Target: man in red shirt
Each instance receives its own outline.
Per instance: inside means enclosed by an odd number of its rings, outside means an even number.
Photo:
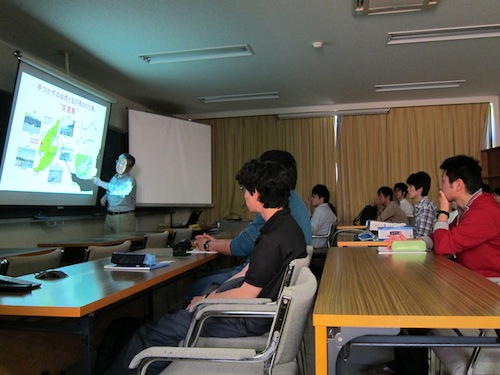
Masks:
[[[457,262],[485,277],[500,277],[500,207],[491,194],[482,192],[481,168],[477,160],[465,155],[458,155],[445,160],[440,167],[443,171],[440,189],[440,208],[437,212],[437,220],[434,226],[433,234],[425,238],[428,248],[434,248],[435,253],[441,255],[455,255]],[[452,224],[448,223],[451,202],[455,202],[459,212]]]

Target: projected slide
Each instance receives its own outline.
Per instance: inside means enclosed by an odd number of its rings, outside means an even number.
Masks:
[[[99,156],[102,152],[108,107],[103,105],[22,71],[20,78],[14,110],[11,120],[3,162],[0,184],[0,191],[90,195],[94,193],[90,180],[92,176],[98,175],[100,165]]]

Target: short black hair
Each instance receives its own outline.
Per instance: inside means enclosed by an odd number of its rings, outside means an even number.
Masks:
[[[264,153],[258,158],[262,160],[272,161],[278,163],[282,165],[286,168],[288,176],[290,189],[293,190],[295,189],[297,180],[297,168],[296,161],[291,153],[287,152],[287,151],[275,149],[276,150],[269,150]]]
[[[381,194],[385,197],[389,196],[391,201],[393,200],[393,191],[390,187],[386,186],[385,186],[378,188],[377,195],[380,194]]]
[[[401,182],[395,184],[393,189],[394,191],[399,190],[401,190],[403,194],[404,197],[406,197],[408,189],[407,185],[405,183]]]
[[[289,177],[287,169],[280,163],[266,160],[256,159],[252,159],[245,164],[235,176],[240,185],[244,187],[252,196],[257,190],[260,196],[259,201],[263,204],[265,208],[287,208],[290,194]]]
[[[318,195],[318,197],[323,198],[325,203],[329,203],[330,197],[330,193],[328,189],[325,185],[318,184],[314,186],[312,190],[312,195]]]
[[[469,194],[472,194],[482,188],[482,178],[481,173],[482,169],[477,160],[469,156],[463,155],[456,155],[445,160],[440,167],[448,178],[450,183],[452,183],[458,179],[462,179]]]
[[[500,196],[500,188],[497,188],[493,190],[493,194]]]
[[[422,171],[418,172],[410,175],[407,179],[406,183],[410,185],[413,185],[417,190],[421,188],[422,188],[422,196],[427,196],[429,192],[431,185],[431,178],[426,172]]]
[[[132,168],[135,164],[135,159],[131,154],[127,153],[123,153],[119,156],[123,156],[127,161],[127,168]]]

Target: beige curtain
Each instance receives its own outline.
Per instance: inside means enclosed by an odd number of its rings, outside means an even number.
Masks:
[[[448,157],[459,154],[469,155],[479,160],[481,145],[485,135],[488,112],[488,103],[458,105],[394,108],[386,115],[356,116],[345,116],[341,122],[338,141],[338,160],[339,176],[337,194],[337,202],[340,219],[347,222],[351,221],[365,205],[373,203],[378,188],[385,185],[391,187],[398,182],[405,182],[409,174],[424,170],[433,178],[429,197],[438,203],[438,193],[441,174],[439,167],[442,161]]]
[[[235,218],[252,219],[254,215],[248,212],[243,197],[238,188],[235,176],[240,167],[249,159],[259,157],[264,151],[272,149],[283,149],[293,154],[297,162],[298,170],[297,192],[305,199],[308,195],[313,185],[319,183],[327,185],[334,195],[335,179],[335,131],[333,118],[322,118],[291,120],[279,120],[274,116],[257,116],[251,117],[204,120],[200,122],[212,125],[212,147],[213,197],[214,207],[204,212],[201,221],[210,222],[224,218]]]

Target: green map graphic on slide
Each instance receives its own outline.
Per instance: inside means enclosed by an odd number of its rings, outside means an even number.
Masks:
[[[93,157],[89,156],[89,155],[77,154],[75,160],[75,166],[76,174],[79,178],[84,179],[89,179],[93,176],[92,169],[94,162],[94,161]]]
[[[60,120],[57,120],[55,125],[49,130],[42,140],[39,149],[39,154],[43,154],[39,162],[38,166],[35,167],[34,170],[36,172],[43,170],[49,166],[52,162],[58,151],[58,146],[52,146],[52,142],[53,142],[58,133],[59,128],[60,124]]]

